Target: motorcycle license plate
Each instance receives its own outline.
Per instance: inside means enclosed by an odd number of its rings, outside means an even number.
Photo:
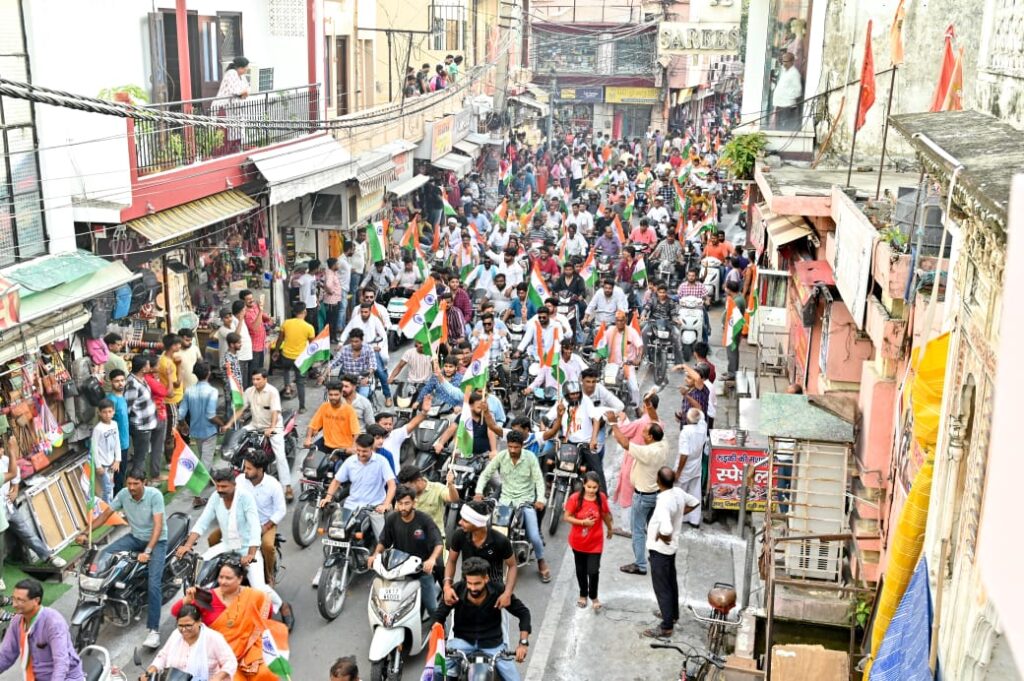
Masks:
[[[349,542],[341,540],[336,540],[325,538],[321,540],[324,546],[342,548],[346,548],[349,546]]]
[[[401,600],[401,590],[397,588],[387,588],[379,591],[378,594],[378,598],[382,601],[391,601],[396,602]]]
[[[559,463],[559,468],[563,471],[567,471],[571,472],[575,470],[576,466],[574,462],[565,461]]]
[[[424,429],[428,429],[430,430],[434,429],[436,424],[433,420],[424,420],[419,427]]]
[[[666,330],[659,329],[658,331],[657,329],[657,335],[659,339],[667,339],[670,337],[670,333]]]

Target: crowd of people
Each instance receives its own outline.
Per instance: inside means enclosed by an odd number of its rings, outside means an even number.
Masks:
[[[737,372],[742,320],[753,289],[752,258],[728,243],[719,229],[718,208],[729,188],[716,168],[717,151],[728,136],[728,115],[703,130],[652,131],[641,140],[579,135],[532,148],[516,138],[507,143],[496,174],[431,179],[416,199],[404,239],[391,238],[383,257],[374,257],[364,230],[356,230],[339,257],[300,264],[288,280],[292,312],[273,336],[274,322],[250,290],[221,311],[216,365],[203,358],[189,329],[163,337],[162,352],[123,358],[123,339],[114,333],[104,339],[110,351],[91,449],[106,508],[96,524],[119,512],[129,528],[102,552],[130,551],[149,567],[146,647],[158,651],[143,677],[174,667],[204,679],[272,679],[277,675],[264,654],[268,634],[283,651],[295,616],[275,590],[275,537],[296,494],[284,443],[284,402],[292,398],[305,413],[308,390],[324,391],[306,428],[303,446],[341,455],[323,503],[343,497],[346,509],[371,507],[376,546],[370,564],[387,548],[398,548],[422,559],[425,614],[441,624],[454,615],[448,650],[511,651],[496,664],[504,679],[519,679],[515,663],[528,656],[531,614],[514,589],[522,574],[508,538],[490,526],[492,504],[521,508],[540,582],[552,580],[540,528],[545,513],[562,513],[579,583],[577,606],[600,611],[600,558],[613,530],[612,504],[630,508],[633,559],[622,572],[650,576],[659,605],[658,622],[643,635],[669,636],[679,615],[674,556],[682,523],[700,523],[701,461],[716,411],[714,384]],[[42,603],[42,585],[26,579],[13,587],[14,616],[0,647],[0,670],[18,663],[40,681],[84,678],[65,620]],[[166,456],[180,441],[188,443],[211,477],[214,493],[193,497],[200,514],[182,545],[169,554],[164,499],[156,486],[167,480]],[[438,404],[458,415],[432,445],[437,454],[487,455],[478,483],[462,497],[449,470],[438,479],[402,458],[403,445]],[[203,538],[221,563],[213,588],[190,587],[171,609],[176,631],[164,642],[159,629],[164,565],[189,555]],[[669,329],[675,368],[682,372],[679,450],[671,453],[658,388],[644,390],[654,329]],[[435,298],[440,333],[400,341],[385,304],[396,296],[412,301],[427,285]],[[546,509],[550,476],[544,455],[564,442],[579,448],[587,470],[560,509]],[[214,459],[217,440],[240,426],[262,434],[269,446],[247,449],[239,471]],[[686,360],[679,334],[679,298],[697,298],[703,310],[703,334]],[[706,308],[724,299],[728,371],[720,374],[709,359],[712,329]],[[434,90],[459,77],[457,58],[430,77],[429,64],[406,80],[407,96]],[[12,508],[5,517],[21,542],[59,567],[59,557],[47,555]],[[302,359],[319,333],[329,328],[330,358],[311,371]],[[399,381],[416,387],[408,416],[400,421],[391,387]],[[606,441],[616,441],[624,456],[617,480],[605,479]],[[355,659],[342,658],[329,671],[336,681],[358,679]],[[466,389],[479,372],[473,357],[491,368],[486,390]],[[457,529],[445,531],[445,507],[461,500]],[[519,619],[518,639],[503,634],[502,609]],[[500,481],[500,494],[489,502],[491,480]],[[609,367],[617,367],[621,381],[607,381]]]

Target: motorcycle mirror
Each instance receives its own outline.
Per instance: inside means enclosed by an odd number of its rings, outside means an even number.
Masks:
[[[133,655],[132,659],[134,664],[141,667],[143,663],[142,660],[141,653],[137,647],[133,649]]]

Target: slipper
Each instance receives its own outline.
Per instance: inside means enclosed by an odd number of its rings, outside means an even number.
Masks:
[[[598,602],[593,602],[592,607],[595,613],[600,612],[603,608],[603,604],[598,601]]]
[[[542,583],[549,583],[552,579],[550,570],[540,573],[540,579]]]
[[[578,608],[582,609],[586,608],[587,604],[587,599],[585,598],[579,598],[576,604]]]

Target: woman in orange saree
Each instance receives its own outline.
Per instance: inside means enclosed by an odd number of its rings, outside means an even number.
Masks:
[[[172,616],[184,604],[194,603],[200,610],[203,623],[222,634],[239,662],[234,681],[275,681],[280,677],[270,669],[264,654],[263,631],[269,631],[279,652],[288,651],[288,629],[283,623],[270,619],[271,611],[270,598],[265,592],[242,585],[244,570],[239,563],[233,561],[223,564],[218,576],[218,586],[209,593],[213,596],[208,603],[200,596],[197,600],[195,587],[188,589],[184,598],[171,608]]]

